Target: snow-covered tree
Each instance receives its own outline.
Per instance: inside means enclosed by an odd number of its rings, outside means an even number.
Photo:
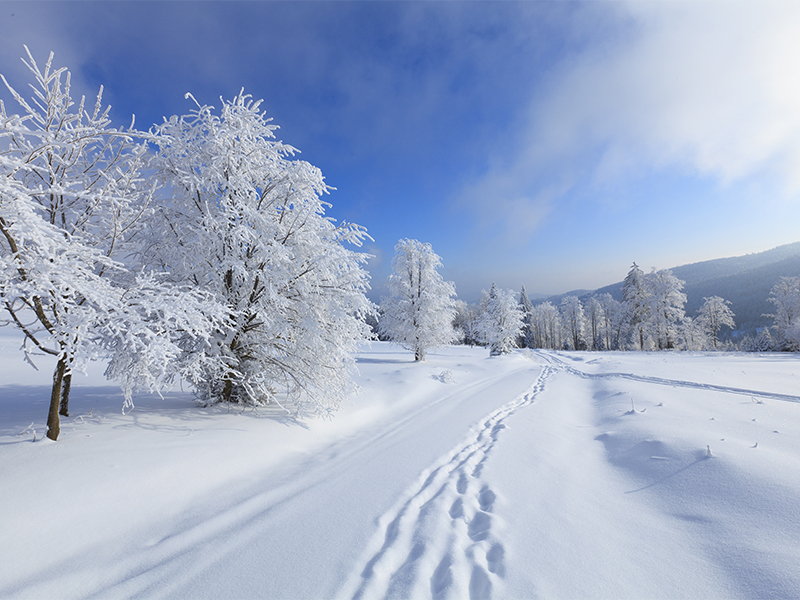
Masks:
[[[535,344],[537,348],[560,349],[563,344],[563,330],[560,316],[557,308],[548,301],[535,305],[533,311],[533,324]]]
[[[623,281],[622,293],[623,299],[622,301],[626,322],[632,337],[640,350],[644,350],[645,344],[646,323],[649,317],[650,302],[645,275],[635,262]]]
[[[735,328],[734,314],[729,307],[731,303],[718,296],[712,296],[710,297],[704,297],[704,303],[698,312],[697,324],[703,332],[713,349],[717,351],[719,331],[722,327]]]
[[[604,345],[606,350],[616,350],[621,349],[622,343],[622,336],[625,325],[625,314],[622,303],[616,300],[609,293],[605,293],[599,296],[598,300],[602,308],[601,319],[601,329]]]
[[[455,304],[455,284],[444,281],[438,270],[442,265],[441,259],[433,250],[430,244],[408,239],[401,239],[395,247],[395,254],[392,265],[394,269],[387,282],[390,295],[382,299],[379,331],[389,339],[414,352],[416,361],[424,361],[428,351],[454,342],[456,337],[453,324],[456,313]]]
[[[773,329],[775,333],[774,345],[780,350],[796,351],[800,350],[800,276],[782,277],[773,287],[768,300],[775,305],[776,311],[771,315],[774,320]]]
[[[501,290],[493,283],[489,292],[483,291],[481,302],[479,328],[482,341],[489,346],[491,356],[497,356],[510,353],[515,346],[523,326],[523,313],[519,306],[515,293],[511,290]]]
[[[526,348],[532,348],[536,347],[535,340],[533,318],[533,306],[528,296],[524,284],[520,293],[519,305],[523,313],[523,328],[520,340],[520,346]]]
[[[584,314],[585,320],[591,339],[591,350],[601,350],[606,348],[603,332],[603,305],[596,296],[592,296],[586,303]]]
[[[586,348],[584,337],[584,312],[582,304],[577,296],[568,296],[562,299],[560,309],[562,322],[566,331],[567,337],[570,347],[574,350],[582,350]]]
[[[355,362],[351,354],[357,344],[371,335],[364,317],[374,309],[364,294],[369,289],[368,276],[363,267],[368,255],[355,251],[368,236],[362,227],[344,222],[337,226],[325,211],[331,206],[320,198],[329,191],[320,170],[306,162],[292,159],[295,149],[275,139],[275,128],[260,110],[260,103],[241,92],[230,101],[221,100],[221,109],[199,104],[186,115],[170,117],[152,131],[157,152],[150,166],[170,194],[159,205],[151,227],[145,260],[164,269],[176,282],[186,282],[213,295],[227,313],[228,323],[218,328],[211,343],[186,341],[185,359],[202,356],[207,360],[190,378],[202,400],[209,403],[221,401],[254,404],[293,402],[298,414],[327,412],[336,408],[353,384],[350,374]]]
[[[83,98],[76,104],[70,94],[71,80],[68,70],[52,68],[52,54],[42,69],[28,52],[27,66],[33,75],[33,97],[28,102],[0,75],[22,113],[12,115],[0,101],[0,294],[7,322],[21,330],[28,344],[56,359],[46,435],[55,441],[60,433],[59,410],[66,416],[73,370],[83,369],[90,360],[112,359],[107,375],[121,380],[127,404],[134,389],[143,386],[152,388],[171,376],[172,359],[179,353],[174,338],[185,334],[199,340],[208,334],[213,323],[201,316],[208,303],[202,293],[165,285],[157,275],[127,269],[122,261],[128,258],[136,234],[142,230],[154,188],[141,173],[147,148],[140,132],[113,128],[102,102],[102,87],[93,107],[87,107]]]
[[[747,352],[769,352],[773,350],[773,342],[768,328],[765,327],[754,337],[747,337],[742,344],[742,349]]]
[[[657,270],[653,269],[646,279],[649,303],[648,316],[648,323],[655,342],[659,350],[674,348],[678,337],[678,329],[685,316],[684,307],[687,297],[681,292],[684,282],[675,277],[669,269]]]
[[[702,350],[708,347],[708,339],[697,319],[686,316],[678,329],[680,341],[679,344],[682,349],[690,351]]]
[[[469,305],[462,300],[456,300],[455,305],[455,315],[453,323],[457,338],[461,343],[473,346],[480,343],[477,325],[478,319],[478,307],[474,305]]]

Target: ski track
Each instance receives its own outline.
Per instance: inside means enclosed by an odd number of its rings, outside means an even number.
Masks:
[[[430,597],[435,599],[466,598],[473,600],[492,597],[493,591],[505,576],[505,548],[498,534],[499,519],[494,513],[496,493],[481,477],[483,468],[505,425],[504,421],[522,407],[532,404],[550,375],[560,369],[555,365],[545,365],[532,387],[525,393],[483,418],[455,448],[423,472],[401,501],[379,519],[379,527],[364,558],[337,597],[364,600],[387,598]]]
[[[792,395],[719,385],[668,379],[650,376],[644,376],[621,372],[609,373],[587,373],[574,368],[555,355],[536,350],[533,355],[556,370],[565,372],[584,379],[597,379],[616,378],[674,387],[683,387],[711,391],[767,398],[789,402],[800,403],[800,397]]]

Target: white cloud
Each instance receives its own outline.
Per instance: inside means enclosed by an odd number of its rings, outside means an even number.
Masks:
[[[85,96],[89,105],[93,104],[99,89],[88,84],[85,78],[81,76],[81,66],[93,49],[94,40],[85,35],[75,35],[74,23],[80,18],[70,3],[1,2],[0,7],[0,71],[12,87],[25,98],[31,98],[32,92],[29,86],[34,81],[31,72],[22,60],[29,61],[23,46],[27,46],[37,64],[43,71],[51,52],[53,56],[51,70],[65,68],[71,72],[71,95],[76,101]],[[12,100],[4,85],[0,84],[0,97],[4,98],[7,110],[12,113],[20,112],[20,107]],[[123,124],[128,125],[127,116]],[[108,89],[105,94],[107,104]]]
[[[800,10],[798,3],[633,3],[629,6],[642,31],[632,44],[596,61],[592,56],[567,73],[555,101],[565,93],[592,100],[584,105],[597,142],[609,144],[615,153],[660,165],[680,163],[728,182],[763,171],[775,171],[796,188],[800,155]],[[557,105],[543,107],[556,126],[563,119]],[[568,124],[573,118],[570,114],[562,115]]]
[[[562,61],[542,84],[533,100],[519,151],[511,161],[491,170],[464,195],[473,206],[487,190],[494,189],[500,203],[519,203],[519,198],[527,198],[527,214],[540,217],[523,221],[534,226],[558,200],[549,192],[542,194],[540,189],[612,181],[675,167],[686,176],[709,176],[726,185],[754,177],[764,177],[791,195],[800,191],[800,2],[632,2],[608,5],[611,12],[619,11],[613,36],[597,36],[586,43],[583,50]]]

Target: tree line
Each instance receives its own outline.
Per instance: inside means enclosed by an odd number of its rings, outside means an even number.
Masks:
[[[353,390],[354,350],[376,333],[409,348],[420,362],[430,349],[457,342],[485,345],[494,357],[518,347],[585,350],[717,349],[719,329],[734,326],[732,311],[721,297],[707,298],[695,319],[685,316],[683,283],[666,270],[644,274],[635,263],[626,277],[621,303],[606,293],[583,302],[571,295],[559,304],[531,303],[523,287],[520,294],[492,286],[473,307],[457,299],[455,287],[437,272],[442,263],[429,244],[407,239],[398,243],[388,290],[378,309],[366,298],[370,277],[363,267],[370,256],[358,250],[369,237],[363,226],[333,222],[324,197],[331,190],[318,168],[294,157],[298,150],[276,139],[276,127],[244,91],[214,108],[186,95],[194,108],[145,130],[113,127],[100,90],[93,104],[72,97],[70,71],[52,66],[53,54],[41,68],[28,51],[26,63],[33,77],[32,96],[26,99],[0,75],[19,110],[11,113],[0,99],[0,298],[5,324],[24,334],[22,352],[32,365],[38,353],[55,357],[46,435],[55,441],[60,433],[59,415],[68,415],[72,375],[96,359],[107,363],[106,376],[120,382],[127,410],[137,389],[157,391],[179,378],[190,383],[202,403],[279,404],[302,414],[328,414]],[[775,338],[750,340],[756,348],[800,349],[800,278],[784,278],[773,290]]]
[[[455,342],[488,347],[492,356],[508,353],[514,348],[533,348],[559,350],[683,350],[708,351],[741,349],[751,351],[800,350],[800,277],[784,277],[773,287],[769,300],[776,308],[772,330],[764,329],[754,338],[747,338],[738,346],[719,340],[722,330],[736,328],[730,301],[717,296],[706,297],[694,318],[685,313],[686,296],[682,291],[684,283],[667,268],[646,273],[634,262],[624,280],[621,302],[606,293],[591,296],[583,302],[576,296],[566,296],[557,306],[548,301],[533,304],[523,286],[519,294],[492,285],[477,304],[471,305],[457,299],[454,284],[444,281],[437,271],[442,262],[429,245],[413,240],[401,240],[398,244],[388,285],[391,295],[381,301],[378,320],[372,324],[380,338],[397,342],[414,351],[416,360],[424,360],[428,350]]]

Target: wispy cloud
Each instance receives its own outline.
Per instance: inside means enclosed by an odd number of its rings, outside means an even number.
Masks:
[[[606,5],[614,23],[604,34],[588,39],[581,50],[565,57],[543,81],[533,100],[513,157],[496,165],[466,189],[461,200],[475,207],[491,193],[498,205],[523,205],[521,223],[509,218],[506,225],[511,233],[523,226],[533,228],[558,206],[559,194],[578,186],[593,186],[672,169],[686,176],[712,177],[725,186],[752,177],[769,178],[790,195],[800,190],[800,4],[791,2],[634,2]]]

